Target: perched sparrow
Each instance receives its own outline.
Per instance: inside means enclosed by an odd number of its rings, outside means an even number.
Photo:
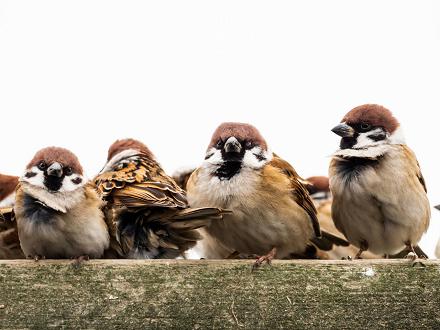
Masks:
[[[174,258],[180,256],[188,249],[194,246],[201,237],[196,229],[221,219],[223,211],[217,208],[189,208],[185,191],[180,188],[171,177],[167,176],[149,149],[141,142],[131,139],[117,140],[109,149],[107,162],[100,174],[95,179],[95,184],[101,196],[108,203],[105,207],[106,219],[110,229],[111,239],[111,252],[113,257],[138,258]]]
[[[233,123],[223,123],[215,131],[206,153],[205,161],[191,176],[187,185],[188,199],[192,207],[208,206],[228,209],[233,212],[225,216],[224,221],[214,222],[204,229],[205,238],[202,242],[206,258],[224,258],[236,253],[262,256],[257,260],[255,267],[264,261],[269,262],[274,258],[285,258],[291,255],[303,255],[313,239],[321,236],[320,229],[314,205],[298,175],[291,165],[270,151],[266,142],[255,127],[247,124]]]
[[[339,150],[333,155],[330,167],[330,186],[333,197],[332,214],[335,225],[343,233],[350,243],[360,248],[357,257],[367,250],[379,255],[391,255],[397,253],[406,247],[415,254],[414,248],[428,228],[430,216],[430,208],[426,193],[426,186],[418,163],[414,154],[405,144],[399,123],[389,110],[379,105],[367,104],[355,108],[345,115],[341,124],[331,130],[342,137]]]
[[[92,186],[86,184],[82,168],[76,156],[68,150],[55,147],[40,149],[28,165],[25,172],[21,178],[16,194],[16,203],[14,209],[21,246],[25,255],[29,257],[40,258],[73,258],[85,256],[95,258],[101,257],[109,244],[109,235],[101,208],[103,203]]]
[[[16,187],[18,184],[18,178],[19,177],[0,174],[0,208],[3,208],[10,207],[14,205],[15,197],[15,191]]]

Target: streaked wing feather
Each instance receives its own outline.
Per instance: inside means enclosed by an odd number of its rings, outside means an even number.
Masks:
[[[292,166],[286,161],[274,154],[274,156],[270,164],[271,165],[281,170],[283,174],[289,178],[291,184],[292,192],[292,196],[297,204],[301,206],[308,214],[312,224],[316,237],[321,237],[321,233],[319,223],[317,216],[317,211],[309,194],[306,188],[302,182],[304,181],[300,177]]]

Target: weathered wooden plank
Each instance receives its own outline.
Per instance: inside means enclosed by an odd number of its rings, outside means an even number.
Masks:
[[[71,328],[138,328],[143,327],[188,329],[193,328],[349,328],[380,327],[407,328],[440,327],[440,263],[436,261],[425,261],[426,267],[411,267],[410,262],[405,260],[325,261],[274,261],[272,267],[265,266],[256,272],[251,272],[251,261],[149,261],[105,260],[89,261],[76,270],[69,261],[23,261],[0,261],[0,319],[2,328],[44,328],[49,326]]]

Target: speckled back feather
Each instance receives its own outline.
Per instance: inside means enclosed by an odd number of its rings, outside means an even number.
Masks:
[[[209,224],[211,220],[221,219],[223,210],[215,208],[189,209],[185,191],[177,185],[173,179],[166,175],[158,163],[146,155],[140,153],[121,168],[99,175],[95,180],[95,185],[102,196],[108,203],[106,208],[107,220],[113,240],[112,247],[120,257],[129,257],[134,253],[137,257],[156,258],[174,258],[195,245],[200,236],[196,229]]]

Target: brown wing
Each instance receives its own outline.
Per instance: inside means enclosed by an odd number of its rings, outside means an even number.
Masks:
[[[270,165],[279,169],[289,178],[291,186],[292,191],[292,195],[296,203],[302,207],[308,214],[312,224],[316,237],[321,237],[321,233],[319,223],[317,216],[317,211],[304,184],[301,182],[303,181],[292,166],[286,161],[274,154],[274,156],[270,164]]]
[[[419,163],[417,161],[417,165],[419,170],[417,174],[417,176],[419,180],[419,181],[423,187],[425,192],[427,192],[427,189],[425,180],[421,172]]]
[[[95,179],[95,185],[105,200],[111,198],[112,202],[115,206],[123,206],[129,209],[135,208],[156,207],[166,207],[173,208],[175,207],[186,208],[188,205],[184,191],[170,178],[165,174],[156,162],[140,155],[139,159],[133,161],[127,164],[124,168],[102,174]]]
[[[221,219],[224,211],[216,208],[189,209],[185,191],[178,186],[172,178],[168,177],[155,161],[140,155],[121,168],[98,176],[95,180],[96,187],[108,204],[105,209],[107,222],[112,240],[111,245],[112,253],[106,254],[111,257],[120,256],[128,256],[132,253],[136,253],[135,257],[152,258],[175,258],[194,245],[201,238],[196,229],[208,225],[213,220]]]

